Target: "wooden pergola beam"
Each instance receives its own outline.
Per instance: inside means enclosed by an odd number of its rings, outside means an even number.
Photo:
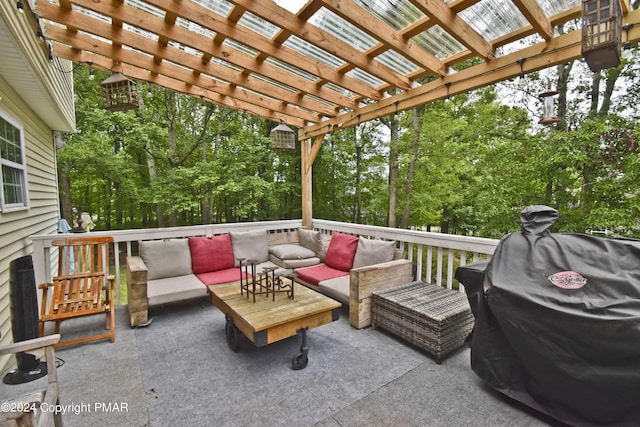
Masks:
[[[244,78],[244,87],[251,89],[254,93],[231,87],[228,83],[208,78],[203,89],[219,93],[225,96],[236,96],[260,107],[268,106],[278,112],[281,104],[274,96],[296,102],[305,109],[290,107],[285,111],[280,111],[284,116],[292,118],[297,116],[296,123],[314,122],[321,117],[313,111],[319,111],[327,115],[333,111],[325,109],[325,105],[309,99],[298,100],[292,93],[283,89],[276,88],[258,79]],[[171,65],[171,63],[189,66],[208,76],[216,76],[224,80],[233,80],[239,78],[236,71],[212,63],[202,64],[197,57],[174,47],[167,46],[163,51],[163,56],[168,62],[162,63],[155,60],[151,64],[145,56],[128,49],[118,50],[117,61],[130,64],[140,68],[147,66],[151,74],[164,74],[174,79],[180,79],[196,87],[200,86],[197,81],[198,76]],[[91,18],[78,12],[67,11],[75,17],[68,18],[78,29],[103,37],[110,34],[116,42],[123,41],[136,46],[138,51],[150,53],[157,50],[157,44],[152,40],[129,31],[123,30],[116,36],[110,33],[109,24]],[[73,46],[108,57],[120,43],[111,45],[89,36],[76,33],[70,34],[60,27],[49,28],[49,37],[61,43]],[[40,11],[44,17],[49,15],[51,9],[55,9],[56,5],[45,3]],[[270,97],[260,96],[260,93],[270,94]]]
[[[523,65],[525,74],[570,61],[582,58],[581,49],[581,32],[573,31],[510,54],[497,58],[490,62],[477,65],[440,79],[425,84],[416,88],[385,99],[375,104],[364,106],[355,111],[346,113],[299,130],[299,140],[310,138],[326,133],[328,129],[349,127],[361,122],[373,120],[400,111],[445,98],[447,94],[452,95],[465,92],[519,76],[521,70],[518,61],[521,57],[526,59]],[[640,9],[626,15],[625,23],[636,23],[629,33],[629,40],[636,43],[640,38]]]
[[[462,44],[479,56],[485,60],[490,60],[494,58],[495,54],[494,50],[490,44],[468,24],[463,20],[441,0],[410,0],[412,4],[436,23]]]
[[[544,12],[537,2],[533,0],[512,0],[514,3],[536,31],[543,39],[548,40],[552,38],[553,34],[553,28],[550,21],[546,16]]]
[[[372,88],[353,78],[341,74],[321,63],[314,61],[294,50],[281,45],[284,41],[271,40],[254,32],[233,23],[240,19],[240,14],[247,10],[243,5],[235,5],[230,18],[226,18],[194,3],[185,3],[172,0],[149,0],[150,4],[176,14],[187,20],[207,28],[216,33],[216,43],[221,45],[224,38],[229,38],[259,51],[258,58],[253,59],[257,63],[261,63],[260,56],[262,55],[273,58],[305,70],[312,70],[320,76],[338,86],[344,87],[351,91],[373,99],[381,99],[381,94]],[[226,60],[233,62],[230,57],[225,56]]]
[[[394,86],[404,89],[409,89],[412,85],[409,79],[377,61],[373,61],[365,54],[339,39],[325,32],[301,19],[296,15],[268,0],[230,0],[231,3],[241,5],[250,9],[253,13],[261,18],[293,33],[302,39],[314,45],[359,68],[384,81],[392,82]]]
[[[312,166],[324,140],[325,134],[320,134],[315,137],[315,140],[312,145],[311,139],[301,140],[301,156],[302,174],[301,178],[302,188],[302,225],[308,228],[312,228]]]
[[[123,21],[130,25],[155,34],[162,34],[173,41],[201,52],[206,52],[223,61],[232,63],[273,80],[278,81],[283,78],[282,70],[274,65],[263,63],[258,65],[254,58],[236,50],[231,50],[212,44],[210,39],[181,27],[174,25],[168,27],[164,20],[138,10],[130,6],[124,5],[120,7],[109,5],[105,6],[98,0],[73,0],[73,3],[90,10],[98,12],[104,12],[109,16]],[[324,99],[329,103],[351,109],[356,107],[353,100],[334,91],[314,85],[309,81],[288,73],[283,84],[302,88],[306,92],[320,99]],[[55,15],[50,15],[52,20],[56,20]]]
[[[293,126],[300,127],[304,126],[304,121],[299,119],[265,107],[246,102],[236,97],[228,96],[186,83],[182,80],[175,79],[162,74],[151,73],[148,69],[126,64],[123,74],[133,79],[150,83],[209,102],[213,102],[228,108],[242,111],[277,122],[285,121]],[[94,54],[87,51],[83,51],[64,45],[57,45],[54,50],[57,56],[71,61],[91,64],[104,69],[110,69],[114,63],[112,58]]]
[[[218,80],[214,80],[210,75],[214,75],[209,67],[196,64],[196,69],[207,72],[204,76],[199,73],[185,73],[183,69],[173,64],[179,64],[184,65],[197,60],[190,55],[173,48],[166,48],[175,50],[174,55],[165,55],[165,63],[158,63],[139,53],[125,49],[120,50],[112,59],[122,63],[126,63],[141,69],[146,68],[151,75],[165,75],[173,79],[182,81],[194,87],[199,87],[209,92],[214,92],[227,97],[236,97],[261,108],[266,107],[282,114],[287,120],[291,124],[288,120],[294,120],[298,126],[303,125],[308,122],[314,122],[319,119],[319,115],[311,110],[297,108],[293,106],[283,107],[280,101],[274,98],[262,96],[258,92],[252,93]],[[64,44],[83,48],[83,50],[107,57],[113,54],[115,47],[88,37],[77,34],[72,35],[57,29],[52,29],[51,34],[58,41]],[[258,80],[255,85],[250,81],[246,84],[264,90],[269,89]],[[63,52],[61,45],[54,48],[56,53]],[[149,77],[146,81],[153,81]]]
[[[58,56],[78,62],[89,62],[108,70],[117,62],[126,68],[125,75],[275,121],[299,127],[299,138],[302,142],[303,219],[311,226],[311,170],[327,133],[511,78],[580,58],[580,31],[554,35],[554,28],[582,15],[578,6],[547,17],[538,0],[510,0],[509,12],[521,14],[530,23],[492,40],[468,19],[478,13],[475,7],[481,0],[409,0],[407,20],[386,19],[394,11],[381,1],[373,9],[358,0],[309,0],[296,12],[291,12],[270,0],[228,0],[231,6],[226,17],[204,3],[188,0],[59,0],[59,5],[49,1],[36,2],[36,12],[45,22],[45,35]],[[634,43],[640,39],[640,12],[631,10],[630,0],[621,0],[625,24],[635,24],[628,32],[628,40]],[[532,35],[540,36],[544,42],[496,58],[497,49]],[[464,48],[441,49],[422,45],[443,36],[447,40],[457,40]],[[390,64],[380,56],[399,55],[416,65],[410,71]],[[481,62],[456,73],[452,67],[469,59]],[[348,38],[360,38],[359,33],[368,37],[364,47]],[[340,21],[349,32],[342,34],[334,21]],[[503,19],[500,13],[486,18]],[[394,28],[400,22],[407,22],[403,28]],[[491,10],[483,9],[482,14],[493,15]],[[450,52],[448,57],[440,57],[441,52]]]
[[[390,26],[379,20],[373,21],[370,19],[362,8],[351,0],[324,0],[324,6],[362,31],[372,36],[376,39],[380,41],[382,46],[375,50],[376,54],[379,54],[381,50],[388,50],[392,48],[403,56],[417,65],[424,67],[430,72],[438,76],[442,76],[446,75],[446,69],[442,61],[418,47],[411,41],[403,37],[397,37],[397,32]]]

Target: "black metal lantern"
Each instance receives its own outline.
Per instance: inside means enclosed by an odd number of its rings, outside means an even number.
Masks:
[[[555,112],[554,98],[552,98],[560,93],[556,90],[551,88],[550,82],[547,90],[539,95],[543,103],[543,117],[540,119],[539,124],[546,125],[557,123],[559,120],[556,115]]]
[[[119,72],[113,72],[112,75],[101,83],[101,88],[103,104],[104,108],[110,111],[121,111],[139,108],[139,103],[137,87],[136,83],[130,80]]]
[[[622,13],[619,0],[584,0],[582,4],[582,43],[581,52],[590,69],[595,72],[608,68],[616,67],[620,64],[621,58],[620,50],[622,22]]]
[[[296,147],[295,142],[295,134],[293,130],[289,128],[286,124],[282,123],[279,125],[270,132],[272,147],[273,150],[284,151],[295,151]]]

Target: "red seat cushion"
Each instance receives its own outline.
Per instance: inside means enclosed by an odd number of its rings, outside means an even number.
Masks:
[[[189,237],[189,244],[191,255],[192,269],[194,274],[207,273],[226,269],[234,267],[234,259],[230,235],[228,234],[211,237]],[[239,281],[239,271],[238,276]]]
[[[304,281],[316,286],[322,281],[339,277],[345,276],[349,274],[349,272],[332,268],[325,264],[321,264],[316,266],[305,268],[297,269],[296,272],[297,277]]]
[[[358,245],[358,237],[340,233],[334,232],[326,253],[325,260],[326,265],[332,268],[348,272],[352,267]]]
[[[227,269],[197,274],[196,273],[196,277],[206,285],[214,285],[234,282],[235,281],[239,281],[241,272],[240,268],[229,268]],[[246,277],[245,273],[242,271],[242,278]]]

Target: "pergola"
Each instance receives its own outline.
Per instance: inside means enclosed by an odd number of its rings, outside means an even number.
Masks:
[[[203,0],[38,0],[35,12],[45,40],[50,44],[53,56],[110,70],[117,65],[128,78],[157,85],[298,128],[302,153],[303,223],[311,224],[311,167],[327,133],[460,93],[576,59],[581,58],[581,0],[307,0]],[[629,0],[621,0],[625,41],[636,43],[640,36],[640,11],[632,11]],[[576,30],[561,34],[554,27],[576,20]],[[451,67],[464,61],[470,65],[456,72]]]

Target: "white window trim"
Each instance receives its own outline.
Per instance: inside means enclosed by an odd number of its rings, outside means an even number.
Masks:
[[[26,151],[24,135],[24,129],[21,123],[12,117],[12,116],[2,109],[0,109],[0,117],[18,129],[20,133],[20,142],[22,158],[21,164],[16,163],[5,159],[0,156],[0,166],[6,165],[21,171],[22,172],[24,185],[22,189],[24,203],[5,203],[4,196],[4,186],[2,174],[0,169],[0,210],[4,213],[30,209],[29,203],[28,178],[26,160]]]

